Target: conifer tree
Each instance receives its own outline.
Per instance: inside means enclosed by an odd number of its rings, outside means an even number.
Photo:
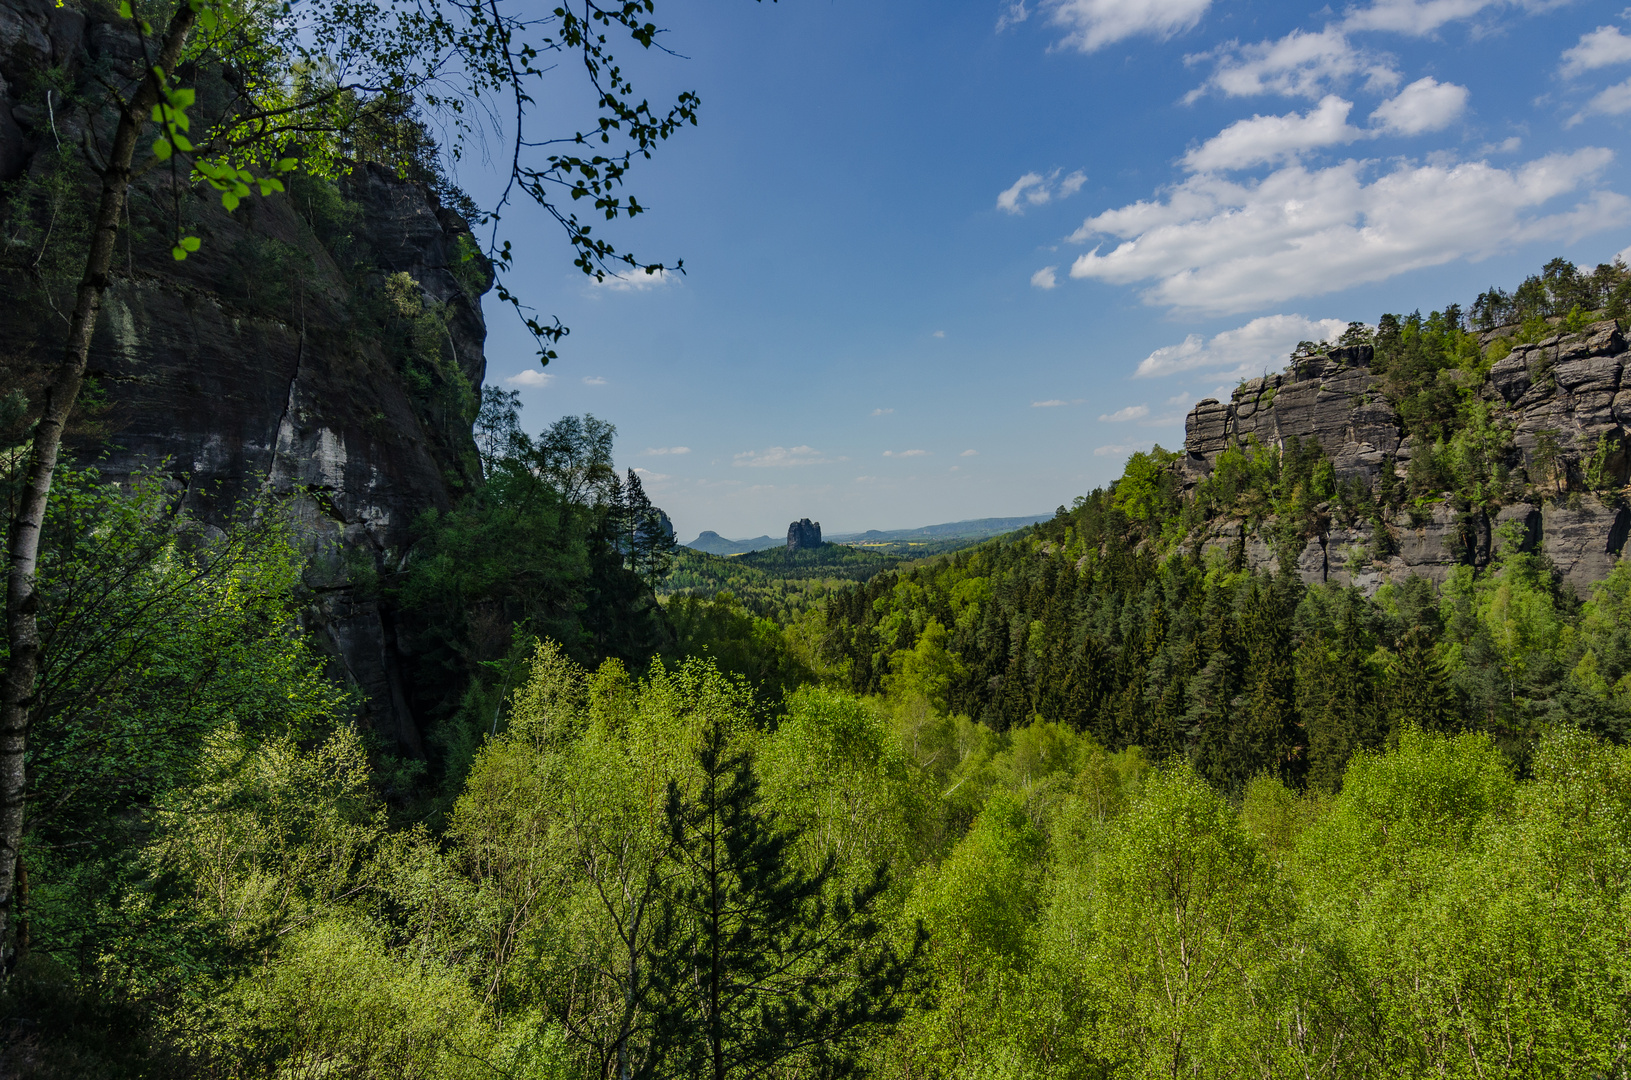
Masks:
[[[854,1074],[856,1039],[899,1020],[905,1009],[897,998],[919,947],[902,957],[886,940],[873,911],[889,880],[881,865],[868,885],[847,893],[835,887],[836,863],[830,858],[812,873],[800,869],[795,834],[775,827],[759,795],[757,778],[748,757],[729,748],[723,727],[715,722],[704,733],[698,756],[701,780],[692,796],[671,782],[667,801],[671,857],[677,864],[676,886],[665,905],[653,949],[650,990],[651,1042],[637,1077],[723,1080],[774,1075],[785,1065],[799,1064],[799,1075],[834,1077]]]
[[[1386,685],[1387,712],[1390,731],[1404,724],[1413,724],[1427,731],[1449,732],[1457,726],[1460,712],[1448,671],[1436,653],[1431,633],[1425,626],[1412,627],[1401,637],[1397,655],[1389,666]]]

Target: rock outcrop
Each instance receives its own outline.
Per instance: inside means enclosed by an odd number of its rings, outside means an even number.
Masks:
[[[823,544],[820,525],[806,518],[791,523],[788,528],[786,550],[790,552],[819,547]]]
[[[315,184],[286,196],[251,197],[231,216],[216,201],[181,192],[181,211],[203,248],[182,263],[171,258],[164,209],[173,195],[158,169],[131,195],[133,227],[125,231],[92,348],[89,371],[102,402],[71,446],[113,479],[139,469],[162,468],[174,476],[183,502],[206,517],[220,515],[263,487],[292,503],[310,561],[307,582],[315,598],[306,620],[332,654],[334,673],[363,692],[365,720],[410,756],[423,753],[394,614],[378,596],[355,583],[399,569],[411,543],[411,524],[428,507],[447,507],[480,473],[469,426],[485,370],[480,295],[489,283],[483,262],[469,259],[468,226],[427,188],[365,165],[334,185]],[[70,146],[89,121],[46,98],[40,73],[56,67],[76,78],[130,44],[111,25],[45,0],[0,0],[0,181],[14,193],[59,176],[57,140]],[[0,320],[0,390],[34,387],[56,357],[64,323],[47,308],[14,303],[40,290],[19,272],[0,272],[7,310]],[[378,332],[383,324],[406,327],[395,338]]]
[[[1623,327],[1605,320],[1579,331],[1513,347],[1475,390],[1490,406],[1492,423],[1508,437],[1504,461],[1515,493],[1498,506],[1463,507],[1452,494],[1388,524],[1383,538],[1370,522],[1339,526],[1325,512],[1293,563],[1304,580],[1350,583],[1368,590],[1415,573],[1442,583],[1458,565],[1485,566],[1509,539],[1547,555],[1564,580],[1582,594],[1611,570],[1631,530],[1631,514],[1618,490],[1627,482],[1626,436],[1631,427],[1631,378],[1625,378],[1627,352]],[[1210,398],[1199,402],[1187,416],[1184,453],[1176,468],[1190,490],[1213,472],[1220,454],[1230,447],[1256,443],[1283,448],[1292,438],[1319,442],[1338,480],[1378,485],[1386,473],[1403,480],[1414,449],[1397,412],[1385,397],[1370,345],[1299,357],[1282,373],[1242,382],[1226,404]],[[1283,558],[1264,529],[1232,520],[1215,528],[1205,550],[1237,554],[1254,569],[1278,566]],[[1440,377],[1467,378],[1459,370]]]

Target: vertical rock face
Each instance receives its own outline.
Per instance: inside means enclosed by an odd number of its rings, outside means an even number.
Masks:
[[[1484,566],[1509,541],[1547,555],[1564,579],[1583,595],[1612,569],[1631,531],[1631,511],[1582,490],[1587,469],[1596,469],[1614,485],[1625,485],[1631,465],[1624,450],[1631,424],[1631,379],[1622,383],[1627,352],[1623,328],[1612,320],[1515,348],[1493,366],[1478,393],[1490,404],[1493,423],[1509,435],[1507,468],[1530,479],[1525,497],[1494,509],[1458,509],[1453,499],[1417,509],[1378,538],[1373,525],[1335,526],[1325,516],[1294,562],[1305,582],[1338,581],[1370,590],[1413,573],[1443,582],[1458,565]],[[1413,451],[1397,413],[1384,397],[1369,345],[1297,358],[1284,372],[1243,382],[1225,403],[1209,398],[1198,403],[1187,416],[1184,455],[1176,465],[1186,486],[1193,487],[1212,473],[1220,453],[1251,442],[1283,448],[1291,438],[1318,441],[1339,480],[1359,479],[1374,486],[1388,473],[1403,479]],[[1279,564],[1273,547],[1236,520],[1219,524],[1206,550],[1238,551],[1247,565],[1263,570]]]
[[[790,524],[788,529],[786,549],[792,551],[818,547],[822,545],[820,524],[805,518]]]
[[[1371,372],[1372,347],[1359,346],[1297,359],[1285,372],[1245,381],[1235,389],[1228,405],[1206,398],[1186,418],[1185,471],[1195,480],[1209,474],[1219,454],[1229,446],[1243,444],[1254,438],[1263,445],[1283,446],[1290,437],[1319,442],[1340,478],[1360,477],[1372,482],[1378,478],[1386,460],[1397,453],[1402,433],[1399,417],[1382,395],[1380,378]]]
[[[204,246],[183,263],[169,257],[168,223],[153,217],[172,197],[154,173],[132,196],[135,241],[124,235],[90,356],[90,374],[104,400],[71,449],[110,478],[159,467],[174,476],[183,502],[205,517],[222,515],[250,494],[266,489],[291,503],[310,562],[306,581],[316,596],[306,620],[332,654],[334,671],[364,693],[365,720],[411,755],[423,752],[402,670],[404,659],[391,610],[357,582],[400,567],[412,541],[411,524],[426,508],[446,507],[480,475],[469,425],[485,369],[480,295],[489,284],[483,263],[468,256],[468,225],[426,189],[377,167],[363,165],[337,184],[291,188],[291,195],[249,199],[231,216],[216,202],[182,193],[182,213]],[[47,175],[57,136],[69,141],[84,124],[59,107],[53,115],[32,104],[39,72],[56,65],[77,74],[120,41],[109,27],[41,0],[0,0],[0,183]],[[8,385],[32,389],[56,360],[65,324],[49,310],[19,311],[31,283],[0,267],[0,369]]]

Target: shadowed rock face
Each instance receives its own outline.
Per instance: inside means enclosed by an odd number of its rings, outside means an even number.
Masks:
[[[1623,446],[1631,423],[1631,378],[1621,390],[1627,352],[1622,327],[1606,320],[1575,334],[1559,334],[1532,345],[1520,345],[1493,366],[1480,392],[1491,405],[1493,422],[1511,432],[1508,467],[1538,477],[1537,455],[1553,454],[1562,480],[1557,484],[1530,487],[1527,499],[1494,510],[1459,511],[1449,499],[1396,524],[1380,546],[1370,525],[1342,529],[1322,516],[1319,529],[1295,559],[1296,572],[1307,582],[1335,581],[1373,591],[1386,582],[1417,573],[1442,583],[1458,565],[1483,566],[1509,541],[1544,553],[1580,595],[1610,572],[1631,531],[1631,512],[1582,491],[1583,471],[1602,437]],[[1241,383],[1227,403],[1204,399],[1187,415],[1184,457],[1178,462],[1179,474],[1190,488],[1210,474],[1223,450],[1249,441],[1283,447],[1291,436],[1319,441],[1339,479],[1359,478],[1374,485],[1387,469],[1404,478],[1412,450],[1398,416],[1382,394],[1382,379],[1371,371],[1372,349],[1363,346],[1297,359],[1285,372]],[[1203,546],[1207,551],[1237,554],[1255,570],[1278,566],[1280,559],[1267,539],[1238,521],[1221,523]],[[1626,484],[1629,464],[1623,449],[1611,452],[1602,465],[1612,482]]]
[[[388,573],[400,568],[411,541],[411,523],[429,507],[445,508],[480,475],[469,422],[485,369],[480,293],[488,286],[485,270],[459,256],[468,225],[425,188],[368,165],[331,188],[249,200],[229,217],[215,200],[182,195],[182,214],[204,246],[180,264],[169,256],[170,224],[150,216],[171,202],[166,177],[151,173],[131,199],[137,239],[123,238],[88,364],[106,405],[72,443],[72,452],[111,479],[161,465],[174,476],[183,501],[207,519],[225,514],[246,495],[265,487],[291,502],[310,562],[306,578],[315,598],[305,618],[332,655],[333,671],[365,694],[364,719],[408,754],[422,754],[392,611],[351,581],[361,566]],[[0,183],[45,172],[56,138],[74,139],[87,121],[58,109],[54,116],[26,103],[37,72],[55,64],[73,71],[124,44],[109,28],[40,0],[0,0]],[[57,358],[65,323],[48,310],[12,312],[0,319],[0,364],[8,384],[32,388]],[[418,341],[416,361],[378,328],[395,324],[379,313],[385,279],[400,273],[414,279],[401,303],[439,313],[433,342]],[[27,294],[28,283],[0,272],[0,302]]]
[[[786,547],[789,552],[822,546],[820,523],[812,523],[810,519],[806,518],[789,524]]]

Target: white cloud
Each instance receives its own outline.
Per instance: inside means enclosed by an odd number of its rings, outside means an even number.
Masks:
[[[1255,96],[1268,93],[1316,98],[1363,75],[1367,89],[1379,93],[1397,84],[1400,78],[1390,59],[1353,45],[1339,29],[1329,27],[1319,32],[1296,30],[1282,38],[1242,46],[1234,41],[1210,52],[1185,58],[1191,64],[1214,59],[1214,71],[1203,86],[1186,95],[1185,101],[1193,101],[1210,89],[1229,97]]]
[[[641,476],[644,481],[659,482],[667,480],[671,478],[670,474],[665,474],[659,473],[640,467],[636,467],[632,470]]]
[[[1124,422],[1142,419],[1148,416],[1150,412],[1148,405],[1138,405],[1125,407],[1112,413],[1100,415],[1098,419],[1102,422]]]
[[[1167,399],[1165,403],[1168,405],[1187,405],[1195,399],[1187,392],[1182,392]],[[1198,340],[1198,335],[1190,335]]]
[[[1044,0],[1050,11],[1050,23],[1067,28],[1067,35],[1061,44],[1088,53],[1107,45],[1136,35],[1149,35],[1166,38],[1195,26],[1209,7],[1211,0]]]
[[[1581,122],[1587,114],[1612,115],[1621,115],[1631,110],[1631,79],[1602,90],[1588,102],[1583,111],[1570,119],[1567,126],[1573,126]]]
[[[593,386],[602,386],[607,384],[607,380],[603,377],[595,376],[584,376],[581,381],[584,385]]]
[[[1056,272],[1057,266],[1049,266],[1036,271],[1031,277],[1030,282],[1033,287],[1044,290],[1050,290],[1056,287],[1057,283]]]
[[[1024,0],[1005,0],[1000,11],[995,30],[1000,33],[1013,25],[1027,21],[1029,13]]]
[[[1036,408],[1047,408],[1067,406],[1070,402],[1060,399],[1050,399],[1048,400],[1039,400],[1031,402],[1031,407]]]
[[[944,330],[937,330],[932,333],[932,337],[939,339],[945,338],[946,334]]]
[[[618,292],[641,291],[651,290],[670,283],[677,279],[679,275],[669,270],[660,270],[650,274],[641,269],[631,269],[623,272],[608,274],[603,278],[598,280],[591,279],[591,285],[596,288]]]
[[[1146,444],[1134,443],[1132,444],[1120,444],[1101,446],[1093,450],[1094,456],[1109,456],[1128,455],[1146,448]]]
[[[1353,104],[1335,95],[1327,95],[1316,107],[1303,114],[1292,113],[1284,116],[1256,116],[1236,122],[1185,155],[1184,164],[1191,171],[1238,169],[1261,163],[1292,158],[1304,150],[1351,142],[1365,133],[1347,124],[1347,117]]]
[[[1533,212],[1552,200],[1588,186],[1614,157],[1609,149],[1585,148],[1572,153],[1551,155],[1508,170],[1480,162],[1424,165],[1402,164],[1367,184],[1365,163],[1350,161],[1314,172],[1293,164],[1256,181],[1233,182],[1205,172],[1191,177],[1156,199],[1113,209],[1087,220],[1071,239],[1078,242],[1105,235],[1124,241],[1104,255],[1097,248],[1074,261],[1070,276],[1124,284],[1153,280],[1144,302],[1204,312],[1229,313],[1382,280],[1403,272],[1463,258],[1479,259],[1522,241],[1576,238],[1631,218],[1631,200],[1610,191],[1594,191],[1565,211],[1537,217]]]
[[[1234,123],[1184,156],[1184,165],[1191,171],[1212,171],[1240,169],[1263,163],[1294,159],[1304,151],[1348,143],[1385,134],[1414,135],[1442,129],[1461,115],[1469,98],[1467,88],[1426,78],[1416,81],[1371,113],[1372,128],[1364,130],[1346,122],[1353,103],[1333,94],[1325,96],[1316,107],[1302,114],[1258,115]]]
[[[922,449],[910,449],[902,451],[885,451],[882,456],[888,458],[905,458],[926,456],[929,452]]]
[[[1414,135],[1441,130],[1461,116],[1465,109],[1469,95],[1468,88],[1451,83],[1440,83],[1432,77],[1425,77],[1408,85],[1395,97],[1379,106],[1369,117],[1382,131],[1404,135]]]
[[[892,408],[875,408],[870,415],[875,416],[879,416],[893,413],[896,411]]]
[[[1046,181],[1039,173],[1029,172],[1020,177],[1011,187],[1000,193],[997,198],[997,208],[1011,214],[1021,214],[1024,208],[1019,204],[1022,198],[1034,204],[1046,203],[1051,197],[1045,187]]]
[[[1013,185],[999,194],[996,201],[997,208],[1010,214],[1022,215],[1025,205],[1044,205],[1056,199],[1066,198],[1078,192],[1085,182],[1085,174],[1078,170],[1060,180],[1061,169],[1055,169],[1046,176],[1036,172],[1028,172],[1020,177]]]
[[[1156,349],[1138,364],[1134,378],[1159,377],[1185,371],[1230,368],[1232,374],[1244,376],[1281,368],[1297,342],[1335,340],[1346,328],[1346,322],[1336,319],[1312,320],[1292,313],[1255,318],[1240,328],[1219,332],[1208,341],[1198,334],[1191,334],[1181,343]],[[1178,395],[1167,402],[1174,405],[1190,403],[1187,395]]]
[[[979,451],[972,449],[968,449],[960,453],[960,456],[964,457],[977,456]]]
[[[528,369],[506,378],[502,381],[507,385],[519,387],[545,387],[555,380],[554,374],[544,372],[534,369]]]
[[[748,451],[734,455],[733,465],[737,466],[758,467],[789,467],[825,464],[847,460],[847,458],[830,458],[807,444],[795,447],[770,447],[763,451]]]
[[[1351,12],[1343,24],[1349,29],[1389,31],[1418,36],[1430,33],[1446,23],[1475,16],[1488,7],[1495,6],[1501,0],[1375,0],[1370,5]]]
[[[1573,77],[1594,69],[1631,61],[1631,38],[1615,26],[1602,26],[1589,33],[1582,35],[1578,44],[1563,53],[1560,73],[1567,77]]]
[[[676,447],[654,448],[648,448],[644,451],[646,455],[682,455],[691,453],[691,448],[684,446],[674,446]]]

